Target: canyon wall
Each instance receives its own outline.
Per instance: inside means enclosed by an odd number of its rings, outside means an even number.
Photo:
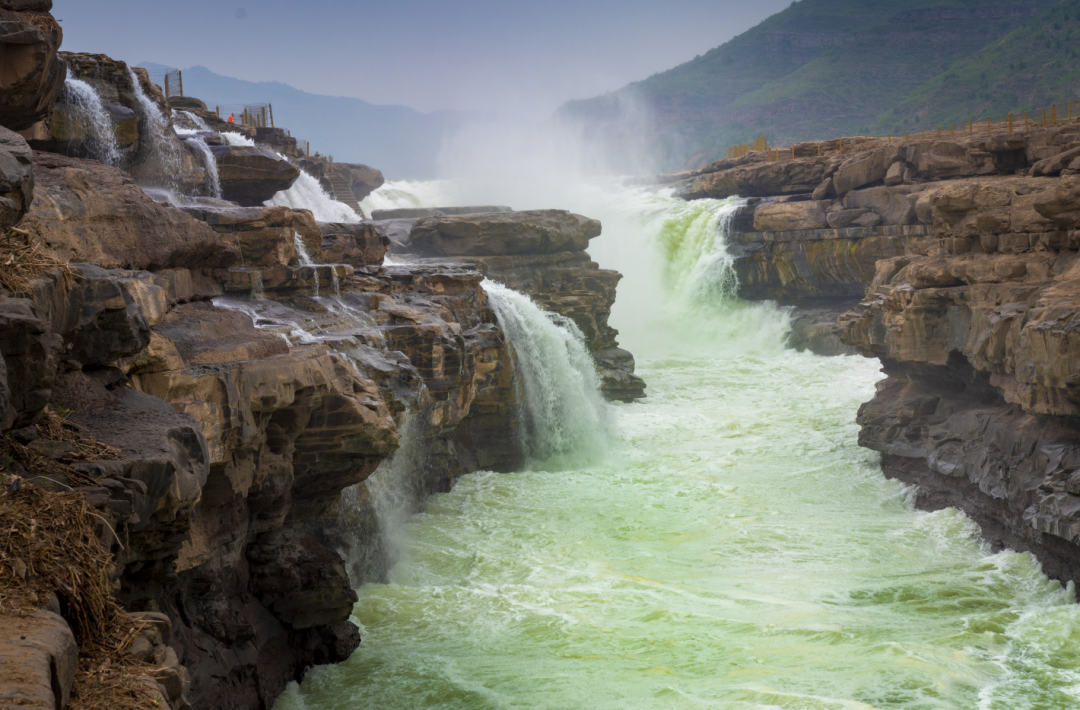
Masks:
[[[20,135],[0,127],[0,217],[6,266],[0,291],[0,427],[6,445],[23,447],[31,465],[7,461],[4,481],[60,493],[75,491],[90,505],[101,544],[114,556],[106,574],[114,595],[138,626],[118,653],[136,660],[161,702],[181,708],[269,707],[284,687],[311,666],[345,660],[361,640],[350,616],[359,583],[382,580],[393,561],[372,476],[391,483],[406,515],[472,470],[514,471],[525,464],[516,415],[522,396],[515,380],[515,350],[505,338],[482,286],[485,275],[515,282],[538,302],[576,322],[595,355],[610,397],[630,400],[644,395],[630,354],[619,349],[607,320],[620,276],[593,263],[585,251],[600,222],[559,210],[500,213],[501,244],[493,253],[488,213],[469,216],[455,239],[455,255],[384,266],[390,240],[371,223],[319,223],[309,211],[258,204],[295,180],[303,160],[281,128],[256,134],[256,147],[230,145],[186,116],[168,117],[168,138],[155,135],[135,83],[152,102],[163,102],[144,75],[101,55],[62,55],[72,73],[92,83],[109,109],[121,154],[116,166],[100,163],[87,136],[61,133],[71,109],[58,102]],[[22,642],[8,633],[34,636],[33,672],[19,681],[0,673],[1,690],[61,707],[71,697],[72,667],[88,661],[65,590],[43,600],[48,618],[0,615],[0,657]],[[222,167],[223,200],[200,196],[207,172],[171,131],[174,119],[206,143]],[[160,151],[181,150],[180,179],[169,188],[195,191],[181,200],[162,197]],[[350,166],[350,190],[369,191],[382,177],[364,166]],[[424,221],[416,231],[416,243],[439,234],[444,225]],[[214,115],[191,99],[184,108],[210,125]],[[95,452],[89,456],[70,439],[75,434]]]
[[[1077,257],[1080,246],[1080,121],[1066,121],[1014,131],[888,146],[880,139],[842,139],[794,146],[795,159],[771,163],[762,152],[667,178],[686,199],[753,195],[739,210],[729,242],[742,298],[779,300],[796,306],[796,342],[823,352],[858,352],[881,360],[886,378],[858,415],[861,445],[881,452],[885,474],[918,485],[917,503],[925,507],[957,506],[979,522],[992,545],[1034,552],[1050,577],[1080,581],[1080,406],[1074,329],[1080,310]]]

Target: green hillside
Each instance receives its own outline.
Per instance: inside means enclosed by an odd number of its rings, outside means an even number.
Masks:
[[[664,169],[699,165],[723,155],[729,145],[765,135],[775,144],[854,132],[876,124],[883,115],[919,91],[955,63],[973,56],[1059,3],[1054,0],[801,0],[723,45],[680,66],[601,97],[565,104],[557,114],[560,119],[583,123],[588,136],[608,142],[614,155],[642,149],[652,151]]]
[[[912,92],[908,98],[867,126],[867,130],[877,133],[898,132],[956,124],[965,124],[968,119],[992,116],[996,119],[1010,112],[1020,116],[1022,112],[1080,99],[1080,0],[1066,0],[1051,7],[1029,22],[1000,39],[951,65],[946,71]]]

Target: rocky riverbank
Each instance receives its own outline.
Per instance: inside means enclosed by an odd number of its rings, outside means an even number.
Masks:
[[[405,264],[384,265],[388,247],[402,255],[378,222],[317,222],[310,210],[262,204],[306,173],[330,181],[330,165],[302,156],[284,130],[224,125],[195,98],[169,104],[142,72],[103,55],[58,55],[59,38],[42,35],[36,111],[25,96],[0,113],[0,139],[4,192],[0,205],[6,263],[0,301],[0,421],[5,440],[32,453],[5,466],[5,485],[76,493],[90,505],[97,537],[113,560],[107,569],[86,571],[108,579],[115,600],[141,625],[113,651],[132,661],[145,687],[173,708],[269,707],[284,687],[311,666],[344,660],[361,640],[349,619],[358,583],[383,576],[391,560],[379,534],[379,511],[366,481],[381,466],[392,466],[398,451],[407,459],[406,506],[416,509],[432,492],[448,490],[462,474],[482,469],[509,471],[522,466],[514,354],[481,286],[485,276],[502,280],[577,324],[594,355],[609,398],[631,401],[645,388],[607,322],[620,274],[598,268],[585,251],[600,222],[562,211],[518,212],[478,208],[452,218],[436,215],[407,224],[403,236],[417,257]],[[27,653],[29,671],[15,679],[0,670],[0,695],[60,707],[83,691],[72,668],[89,663],[89,644],[70,615],[69,590],[58,586],[37,612],[0,609],[0,657]],[[54,80],[57,65],[87,85],[104,106],[105,123],[87,127]],[[360,200],[383,181],[379,172],[356,163],[332,172]],[[41,422],[50,421],[94,444],[87,455]],[[101,135],[111,136],[117,151],[100,152]],[[21,579],[5,566],[4,583],[17,586]],[[39,0],[36,11],[47,18],[49,2]]]
[[[731,245],[742,298],[771,299],[816,309],[796,323],[797,342],[829,354],[848,348],[881,360],[886,378],[859,414],[861,444],[882,453],[885,474],[919,485],[918,504],[930,508],[956,506],[971,515],[994,545],[1034,552],[1050,577],[1080,581],[1080,464],[1074,323],[1079,313],[1076,263],[1080,241],[1080,121],[1066,121],[1004,133],[885,146],[881,139],[852,138],[795,145],[795,159],[771,163],[763,152],[719,162],[700,172],[666,177],[684,198],[750,196],[736,216]],[[862,299],[843,316],[845,299]]]

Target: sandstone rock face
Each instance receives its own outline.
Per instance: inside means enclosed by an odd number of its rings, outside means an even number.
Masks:
[[[0,42],[5,46],[4,73],[0,80],[0,125],[14,131],[22,131],[47,118],[62,90],[65,76],[64,64],[56,57],[64,36],[61,27],[50,14],[51,2],[7,2],[0,10]]]
[[[330,263],[343,263],[356,267],[381,265],[390,244],[389,238],[380,234],[371,223],[353,224],[331,223],[319,223],[319,228],[323,236],[321,248],[323,259]]]
[[[961,506],[982,522],[989,535],[1009,546],[1034,551],[1058,579],[1080,579],[1080,509],[1069,489],[1076,444],[1072,418],[1080,412],[1080,400],[1075,391],[1078,367],[1072,324],[1079,306],[1080,276],[1076,262],[1080,233],[1063,229],[1076,209],[1074,178],[1018,178],[961,181],[936,187],[931,202],[936,239],[919,252],[880,261],[863,303],[842,320],[842,339],[881,359],[889,379],[860,413],[863,444],[887,454],[886,471],[927,486],[927,501]]]
[[[17,134],[0,127],[0,230],[18,225],[30,208],[34,195],[33,154],[25,140]]]
[[[67,707],[78,664],[78,651],[74,637],[67,623],[57,614],[45,610],[22,616],[0,616],[0,707],[13,708],[29,707],[62,708]]]
[[[224,198],[244,206],[260,206],[280,191],[288,190],[300,175],[300,170],[270,149],[261,147],[232,146],[218,158],[218,171]]]
[[[831,177],[843,161],[837,157],[825,157],[787,162],[759,162],[708,173],[676,184],[676,196],[689,200],[705,198],[722,199],[733,196],[752,197],[806,193],[811,193],[827,178]]]
[[[424,256],[494,256],[516,254],[549,254],[561,251],[584,251],[593,237],[599,236],[602,227],[598,221],[561,210],[537,210],[524,212],[432,217],[422,220],[413,227],[410,236],[412,248]]]
[[[155,203],[123,171],[91,161],[38,152],[35,156],[35,200],[21,227],[41,240],[63,261],[90,262],[104,267],[153,270],[181,266],[192,268],[220,268],[229,266],[239,258],[238,249],[226,243],[211,229],[175,208]]]
[[[184,208],[186,212],[207,225],[218,234],[223,242],[238,247],[241,265],[248,267],[280,266],[297,265],[299,258],[295,239],[298,235],[313,259],[320,260],[323,237],[318,225],[308,210],[294,210],[284,207],[260,207]]]
[[[828,226],[825,211],[830,204],[817,201],[763,205],[756,210],[754,218],[754,230],[765,232],[822,229]]]
[[[348,171],[348,178],[352,191],[358,202],[364,199],[385,183],[385,179],[381,171],[366,165],[351,163],[335,163],[336,168],[342,168]]]

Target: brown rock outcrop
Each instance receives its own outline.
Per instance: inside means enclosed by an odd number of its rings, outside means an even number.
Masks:
[[[23,2],[9,1],[0,6],[0,43],[4,48],[4,71],[0,78],[0,125],[14,131],[22,131],[47,118],[62,90],[65,77],[64,63],[56,57],[64,36],[62,29],[50,13],[52,2],[27,0]]]
[[[187,268],[218,268],[230,266],[240,258],[237,248],[228,244],[210,228],[177,209],[154,203],[125,172],[91,161],[38,152],[35,156],[35,200],[21,227],[43,242],[62,261],[94,263],[109,268],[156,270],[180,266]]]
[[[272,150],[261,147],[232,146],[217,157],[219,177],[224,198],[244,206],[260,206],[280,191],[288,190],[300,175],[300,170]]]
[[[389,238],[380,234],[369,221],[361,224],[319,223],[319,228],[323,236],[321,248],[323,260],[329,263],[344,263],[355,267],[366,266],[378,266],[382,264],[390,245]]]
[[[562,251],[584,251],[588,246],[589,240],[600,235],[601,224],[597,221],[562,210],[536,210],[522,212],[430,217],[419,222],[412,229],[410,235],[411,247],[419,254],[425,256],[492,256],[516,254],[549,254]]]
[[[18,225],[29,209],[34,197],[34,184],[33,153],[24,139],[17,134],[0,127],[0,230]]]

